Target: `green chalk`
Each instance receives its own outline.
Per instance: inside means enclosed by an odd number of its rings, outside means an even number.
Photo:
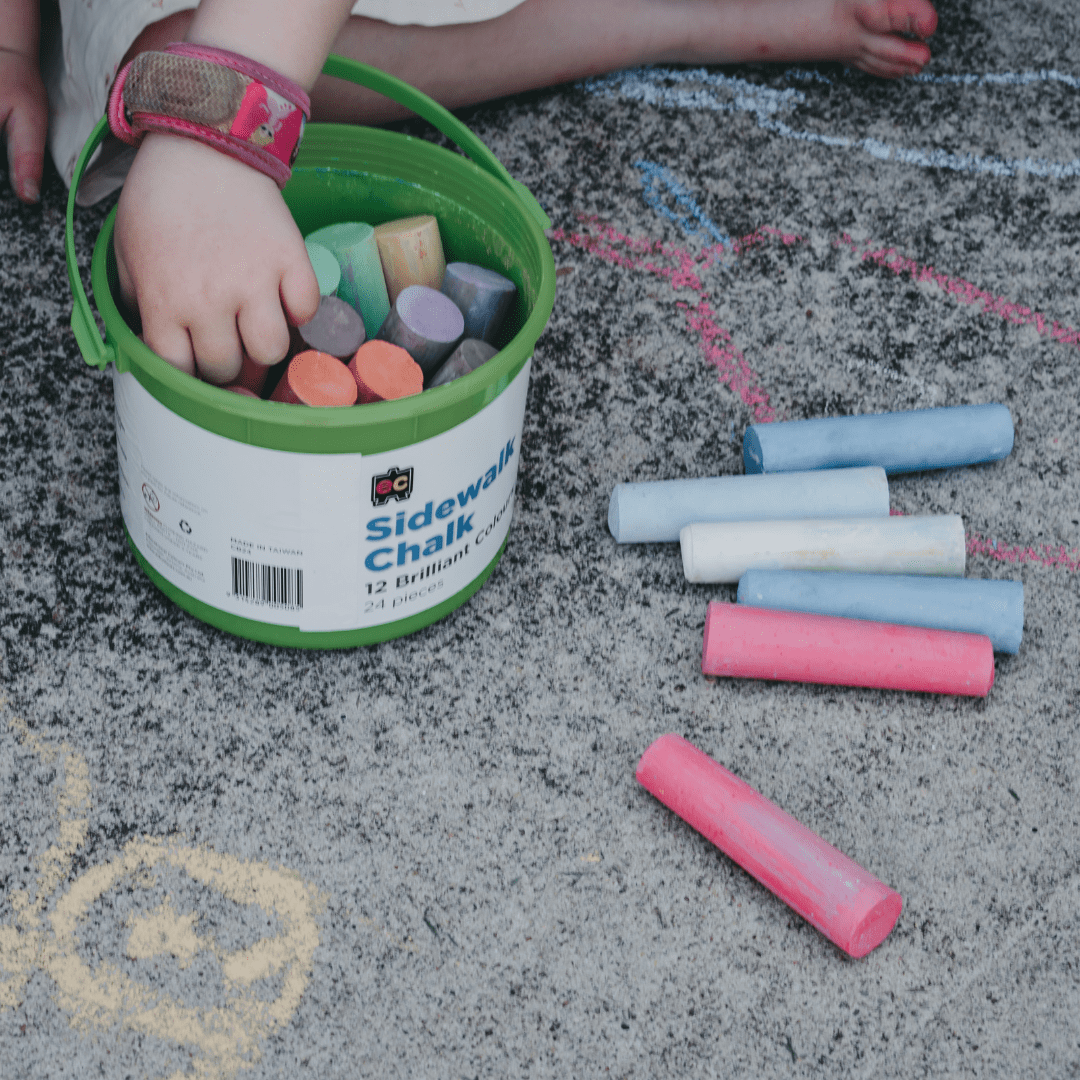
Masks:
[[[341,278],[337,290],[338,296],[361,314],[369,340],[375,337],[390,311],[389,297],[372,226],[358,222],[345,222],[324,227],[310,234],[307,239],[321,245],[333,253],[340,268]]]
[[[341,277],[341,271],[337,259],[333,253],[320,243],[305,240],[310,261],[317,278],[321,296],[331,296],[337,293]]]

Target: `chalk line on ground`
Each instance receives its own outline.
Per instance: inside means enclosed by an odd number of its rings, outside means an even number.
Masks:
[[[755,116],[759,127],[789,140],[863,152],[881,161],[892,161],[921,168],[937,168],[980,175],[1012,177],[1025,173],[1043,178],[1066,179],[1080,176],[1080,157],[1065,162],[1038,157],[1004,158],[932,148],[903,147],[870,137],[859,138],[793,128],[777,118],[777,114],[791,111],[808,101],[805,92],[793,88],[776,89],[702,68],[687,70],[657,67],[640,67],[590,79],[577,84],[586,93],[619,97],[663,108],[721,112],[746,112]],[[1050,81],[1050,73],[1031,73],[1030,83]],[[1070,86],[1077,80],[1054,71],[1055,80]],[[973,76],[974,84],[991,82],[992,75]],[[1016,85],[1026,85],[1023,74],[1016,74]],[[945,75],[923,81],[948,80]],[[1009,72],[999,77],[1005,83]]]

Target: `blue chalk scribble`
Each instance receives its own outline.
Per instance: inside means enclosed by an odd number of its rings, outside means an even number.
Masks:
[[[862,151],[879,160],[892,161],[921,168],[940,168],[961,172],[1009,178],[1024,173],[1045,178],[1062,179],[1080,177],[1080,158],[1063,162],[1029,156],[1022,158],[1000,158],[970,153],[954,153],[939,148],[925,149],[897,146],[872,138],[856,138],[797,129],[779,119],[779,113],[789,113],[808,101],[804,91],[792,88],[777,89],[702,68],[685,70],[653,67],[631,69],[584,81],[578,85],[587,93],[617,97],[663,108],[751,113],[756,119],[758,127],[787,139],[841,149]],[[922,75],[913,77],[919,81],[948,85],[975,86],[1004,85],[1026,86],[1041,83],[1057,83],[1075,89],[1080,88],[1080,79],[1050,69],[1036,72],[971,75]],[[801,81],[832,84],[832,80],[816,72],[792,68],[787,76]]]
[[[644,201],[655,212],[673,222],[689,237],[704,233],[721,245],[731,244],[731,238],[720,230],[704,212],[689,191],[676,180],[665,166],[645,160],[640,160],[634,163],[641,174]],[[663,201],[665,194],[669,195],[684,213],[679,215]]]

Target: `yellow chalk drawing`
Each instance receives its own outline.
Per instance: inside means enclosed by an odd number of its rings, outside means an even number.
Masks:
[[[79,875],[46,913],[47,904],[70,874],[75,854],[87,837],[91,794],[87,762],[66,742],[52,745],[30,731],[22,719],[10,721],[22,743],[48,764],[59,763],[64,773],[56,808],[58,838],[36,861],[36,889],[14,891],[10,897],[15,925],[0,925],[0,1008],[18,1008],[24,987],[35,970],[44,971],[56,984],[55,998],[75,1029],[84,1033],[121,1027],[184,1047],[192,1053],[191,1067],[171,1074],[166,1080],[229,1080],[261,1059],[260,1042],[294,1015],[309,981],[318,932],[315,916],[325,899],[296,873],[213,851],[149,837],[131,841],[114,858]],[[173,956],[182,968],[204,952],[218,959],[227,992],[224,1007],[196,1008],[141,983],[109,960],[90,966],[79,953],[79,930],[97,900],[118,886],[154,887],[163,869],[175,870],[241,906],[256,906],[276,919],[278,932],[240,950],[225,951],[210,936],[197,934],[198,912],[178,912],[170,895],[155,909],[128,917],[126,955],[133,961]],[[276,987],[277,998],[266,1000]]]
[[[181,968],[187,967],[190,963],[207,944],[196,935],[194,928],[199,914],[180,915],[173,906],[171,897],[167,897],[164,903],[149,913],[129,916],[127,923],[130,929],[126,953],[131,959],[148,959],[168,953],[178,960]]]

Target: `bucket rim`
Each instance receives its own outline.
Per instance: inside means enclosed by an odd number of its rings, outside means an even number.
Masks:
[[[513,216],[541,264],[532,307],[516,335],[490,361],[468,375],[409,398],[342,408],[306,409],[237,395],[178,370],[146,346],[123,317],[109,279],[116,208],[109,214],[98,235],[91,260],[91,279],[96,307],[105,326],[105,341],[101,338],[82,283],[74,251],[74,196],[88,159],[107,133],[107,120],[100,121],[81,152],[68,200],[66,240],[68,270],[75,301],[70,323],[87,364],[103,369],[112,361],[120,372],[131,371],[152,395],[186,419],[212,432],[265,448],[317,453],[369,452],[403,446],[454,426],[480,410],[508,386],[532,354],[553,310],[556,281],[553,256],[542,225],[546,217],[526,188],[512,179],[492,152],[457,118],[413,88],[378,70],[332,55],[325,71],[395,95],[457,142],[464,141],[487,156],[482,164],[423,139],[360,125],[311,123],[294,170],[297,174],[335,170],[304,159],[323,138],[337,137],[395,145],[403,139],[418,153],[434,156],[443,170],[464,171],[473,185]]]

